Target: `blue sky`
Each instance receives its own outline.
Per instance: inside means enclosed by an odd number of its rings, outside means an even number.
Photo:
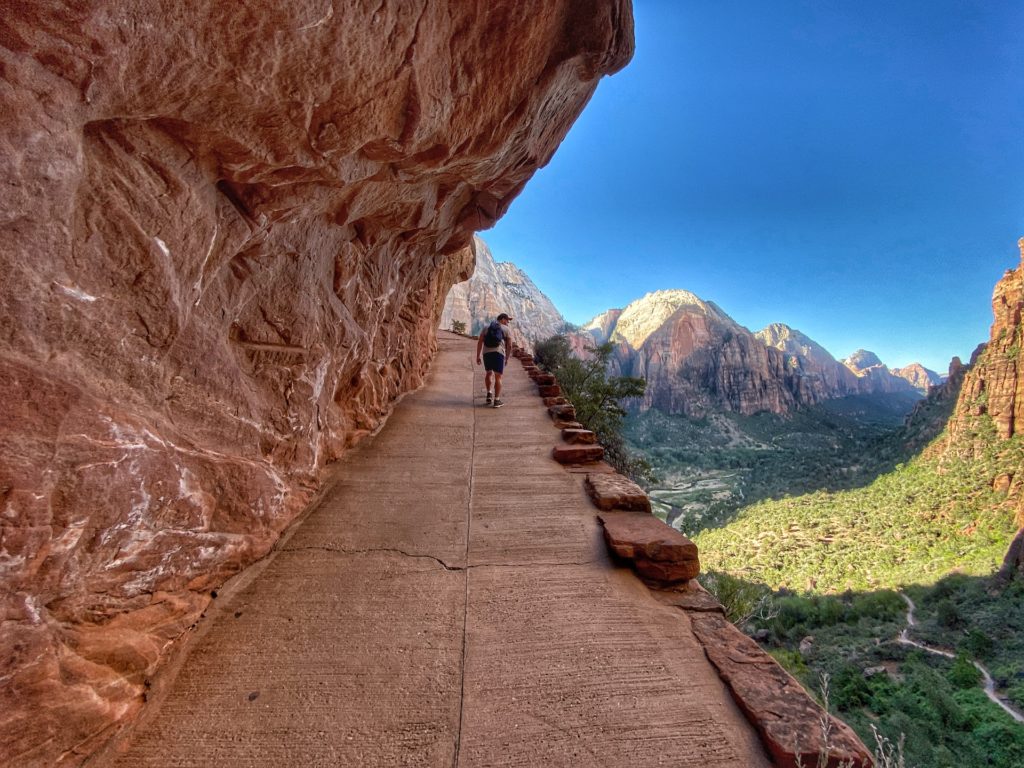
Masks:
[[[620,307],[652,290],[682,287],[712,301],[753,331],[778,320],[799,329],[841,358],[860,346],[874,351],[892,367],[916,361],[943,372],[953,354],[965,358],[989,335],[991,290],[1004,271],[1020,263],[1016,240],[1024,234],[1024,3],[974,0],[806,2],[790,0],[634,0],[637,52],[630,66],[604,81],[549,165],[540,170],[495,229],[481,233],[499,261],[513,261],[526,271],[571,322],[581,323],[609,307]]]

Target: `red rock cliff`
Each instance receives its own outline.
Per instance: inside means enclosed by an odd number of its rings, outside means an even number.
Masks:
[[[972,417],[985,413],[991,417],[1000,438],[1007,439],[1020,432],[1024,423],[1024,367],[1020,363],[1021,348],[1024,343],[1024,326],[1021,321],[1024,304],[1024,237],[1019,241],[1022,263],[1014,270],[1008,270],[996,285],[992,300],[994,319],[987,346],[972,362],[972,368],[965,378],[958,403],[950,424],[951,444],[958,442],[969,429]]]
[[[354,0],[265,1],[7,2],[0,17],[0,178],[0,329],[0,381],[5,401],[0,428],[0,573],[3,619],[0,635],[0,764],[77,763],[140,708],[145,684],[224,580],[264,554],[312,496],[322,467],[382,421],[397,395],[420,384],[435,347],[434,332],[447,288],[471,273],[471,233],[492,224],[538,167],[546,163],[602,76],[623,66],[633,51],[629,0],[483,0],[454,3],[361,3]]]

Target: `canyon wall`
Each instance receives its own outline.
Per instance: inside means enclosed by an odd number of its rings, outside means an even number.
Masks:
[[[316,492],[323,466],[380,424],[398,396],[420,384],[436,347],[434,337],[447,289],[473,271],[472,233],[493,224],[539,166],[546,163],[602,76],[623,67],[633,51],[629,0],[483,0],[452,3],[309,0],[243,3],[208,0],[81,0],[77,2],[7,3],[0,18],[0,261],[0,381],[5,400],[0,427],[0,680],[0,764],[76,765],[137,714],[151,679],[203,611],[219,584],[263,555]]]
[[[993,487],[1006,492],[1015,509],[1016,523],[1021,529],[1008,554],[1002,573],[1024,572],[1024,467],[1020,467],[1021,437],[1024,432],[1024,369],[1019,360],[1024,340],[1024,237],[1019,242],[1021,261],[1017,268],[1006,272],[995,288],[992,302],[994,319],[988,343],[977,348],[965,374],[959,396],[948,424],[948,438],[943,448],[945,452],[970,456],[984,463],[992,474]]]
[[[1005,440],[1021,432],[1024,425],[1024,367],[1020,363],[1021,348],[1024,343],[1024,326],[1021,321],[1024,310],[1024,237],[1018,243],[1021,253],[1021,262],[1016,269],[1008,270],[995,287],[992,302],[994,319],[988,344],[977,352],[964,381],[956,409],[950,422],[950,445],[966,444],[974,425],[974,417],[986,414],[991,418],[999,438]]]

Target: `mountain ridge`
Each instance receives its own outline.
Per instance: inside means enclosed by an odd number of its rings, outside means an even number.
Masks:
[[[784,414],[796,408],[850,395],[913,392],[911,384],[893,375],[873,354],[860,351],[850,358],[872,364],[856,371],[835,360],[818,342],[782,323],[774,323],[753,334],[716,305],[684,289],[652,291],[621,309],[607,310],[583,325],[573,345],[578,351],[588,341],[615,344],[612,366],[616,374],[645,377],[649,388],[640,409],[654,408],[699,418],[716,409],[748,415],[762,411]]]
[[[439,322],[440,329],[451,329],[453,321],[463,322],[469,335],[476,334],[500,313],[505,312],[513,317],[513,339],[525,348],[532,349],[536,342],[564,331],[567,325],[564,318],[551,301],[535,284],[525,272],[512,262],[497,262],[485,240],[475,235],[473,241],[477,265],[470,278],[453,286],[446,298]]]

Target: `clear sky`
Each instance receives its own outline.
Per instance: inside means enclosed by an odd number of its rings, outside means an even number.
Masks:
[[[782,321],[808,334],[840,359],[861,346],[875,352],[891,367],[917,361],[943,373],[953,354],[966,358],[989,334],[992,288],[1004,271],[1019,264],[1017,241],[1024,233],[1024,0],[634,0],[637,52],[630,66],[604,81],[549,165],[540,170],[495,229],[481,233],[499,261],[513,261],[526,271],[571,322],[581,323],[606,309],[623,306],[653,289],[684,288],[716,303],[751,331]]]

